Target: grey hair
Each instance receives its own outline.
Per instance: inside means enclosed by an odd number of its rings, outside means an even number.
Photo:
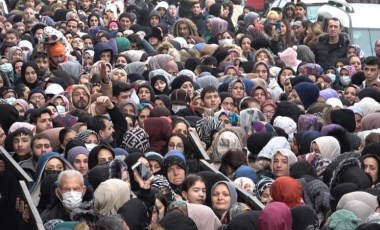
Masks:
[[[62,179],[65,177],[72,177],[76,176],[80,178],[81,182],[81,183],[84,187],[84,180],[83,176],[79,171],[71,169],[67,169],[69,170],[65,170],[60,173],[57,180],[57,184],[58,188],[61,188],[62,183]]]
[[[125,228],[125,223],[121,216],[122,215],[116,214],[112,215],[109,215],[102,218],[96,223],[96,229],[99,230],[124,230]]]

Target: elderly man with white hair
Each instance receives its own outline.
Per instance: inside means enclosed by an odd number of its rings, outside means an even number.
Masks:
[[[55,219],[60,219],[64,221],[70,221],[70,213],[75,209],[81,207],[83,196],[86,192],[86,188],[84,184],[84,180],[83,176],[79,171],[73,170],[65,170],[60,173],[57,180],[57,187],[55,193],[60,202],[59,202],[54,206],[48,208],[42,212],[41,217],[44,223],[50,220]]]

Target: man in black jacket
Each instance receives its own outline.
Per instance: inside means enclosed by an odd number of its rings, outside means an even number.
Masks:
[[[322,35],[318,38],[318,42],[316,46],[314,51],[315,57],[316,62],[324,68],[324,69],[330,66],[334,66],[336,61],[341,58],[346,58],[346,53],[350,43],[349,37],[346,33],[342,33],[341,30],[342,30],[340,21],[336,18],[332,18],[328,20],[328,33]]]

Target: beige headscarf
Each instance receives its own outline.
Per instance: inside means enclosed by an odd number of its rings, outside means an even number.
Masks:
[[[117,213],[118,209],[130,199],[130,185],[126,182],[119,179],[108,179],[100,184],[95,191],[94,196],[94,208],[97,212],[98,215],[105,216],[115,214]]]

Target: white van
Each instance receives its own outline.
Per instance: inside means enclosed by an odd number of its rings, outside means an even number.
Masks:
[[[327,4],[330,1],[328,0],[302,0],[303,3],[305,3],[307,7],[307,19],[313,22],[317,20],[317,12],[319,8],[323,5]],[[286,3],[291,2],[290,0],[276,0],[272,2],[269,8],[269,10],[274,7],[278,7],[282,8],[284,7]],[[344,0],[338,0],[339,2],[346,3],[346,1]],[[297,1],[300,2],[302,2],[301,1]]]
[[[380,37],[380,5],[378,4],[355,3],[349,4],[338,4],[334,1],[329,1],[329,3],[320,7],[318,11],[318,20],[321,24],[324,30],[327,31],[327,19],[334,17],[339,19],[341,23],[343,31],[348,34],[351,40],[351,44],[356,44],[360,46],[364,52],[364,56],[374,56],[374,44]]]

